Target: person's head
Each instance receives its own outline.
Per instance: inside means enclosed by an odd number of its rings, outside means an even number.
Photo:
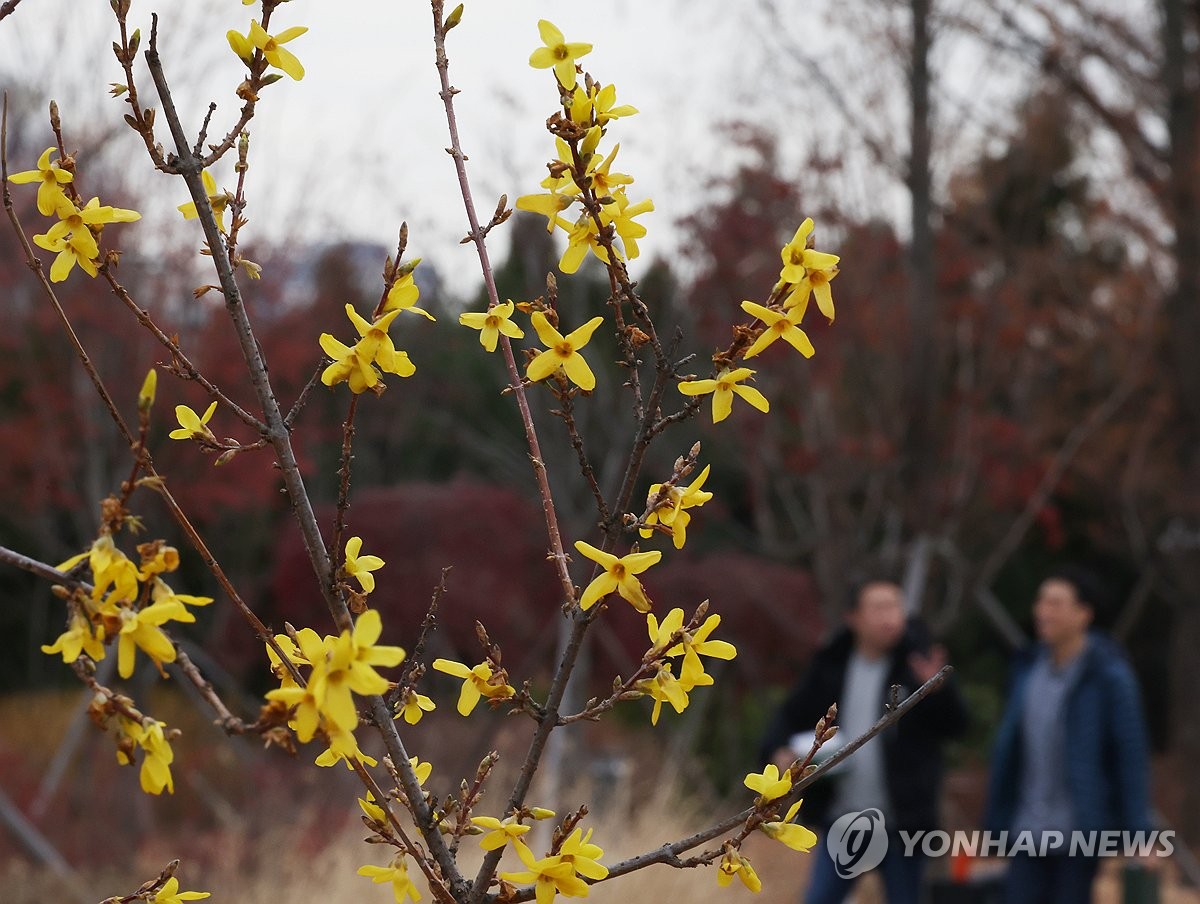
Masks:
[[[1064,566],[1049,574],[1040,585],[1034,604],[1033,611],[1036,634],[1040,640],[1052,646],[1071,643],[1083,637],[1092,625],[1103,606],[1106,596],[1103,585],[1093,573],[1079,566]]]
[[[852,593],[847,609],[845,619],[858,647],[876,655],[882,654],[892,649],[903,638],[906,622],[906,615],[902,588],[895,583],[883,580],[872,580],[859,585]]]

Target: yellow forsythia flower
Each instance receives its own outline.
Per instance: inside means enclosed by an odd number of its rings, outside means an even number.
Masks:
[[[761,881],[753,869],[749,861],[737,851],[731,847],[727,847],[718,868],[717,877],[718,884],[723,887],[728,886],[736,875],[751,892],[757,893],[761,891],[762,886]]]
[[[532,360],[527,369],[527,377],[534,382],[546,379],[561,367],[569,379],[585,391],[594,390],[596,383],[595,376],[579,351],[589,342],[593,333],[603,321],[602,317],[597,316],[565,336],[552,326],[542,311],[535,311],[531,316],[531,321],[541,341],[548,348]]]
[[[154,904],[180,904],[184,901],[199,900],[210,897],[210,893],[206,892],[184,891],[180,893],[178,880],[174,877],[170,877],[155,895],[153,900]]]
[[[807,246],[814,227],[812,218],[805,218],[792,239],[781,251],[783,266],[780,275],[781,281],[797,286],[785,303],[786,308],[801,307],[801,318],[811,292],[816,295],[819,308],[831,323],[834,319],[834,308],[829,283],[838,273],[839,256],[813,250]]]
[[[489,851],[501,848],[529,831],[532,827],[518,823],[515,816],[510,816],[502,820],[492,817],[471,817],[471,822],[478,827],[489,830],[480,840],[480,845],[483,850]]]
[[[226,232],[224,216],[230,197],[226,191],[218,191],[214,178],[207,170],[203,170],[201,176],[207,199],[214,214],[219,229],[222,233]],[[188,202],[177,207],[186,220],[196,219],[198,215],[197,207],[195,202]]]
[[[538,22],[539,33],[545,46],[535,49],[529,59],[529,63],[533,68],[542,69],[553,68],[558,82],[568,90],[576,86],[576,60],[592,51],[592,45],[587,43],[567,43],[561,31],[550,22],[543,19]]]
[[[771,821],[760,824],[759,828],[770,837],[797,851],[807,852],[817,844],[818,839],[815,833],[804,826],[792,822],[796,815],[803,801],[799,800],[790,807],[782,821]]]
[[[489,699],[506,699],[513,696],[515,688],[494,678],[490,664],[485,662],[469,667],[462,663],[440,658],[431,663],[434,669],[463,680],[457,707],[459,714],[465,716],[469,715],[483,696]]]
[[[185,405],[176,405],[175,412],[180,427],[170,432],[169,437],[176,440],[197,439],[215,440],[214,436],[206,425],[212,417],[217,406],[217,402],[213,401],[202,416],[197,415],[191,408]]]
[[[759,802],[767,802],[786,795],[792,788],[792,780],[790,770],[784,770],[781,774],[777,766],[773,764],[767,764],[762,773],[750,773],[745,776],[744,783],[746,787],[759,793]]]
[[[387,868],[370,865],[365,865],[356,870],[359,875],[371,878],[374,883],[379,884],[390,882],[392,884],[394,897],[397,904],[403,904],[406,898],[418,903],[422,897],[409,876],[405,856],[399,853]]]
[[[806,305],[798,304],[783,312],[774,311],[751,301],[742,301],[741,307],[744,311],[762,321],[767,326],[744,353],[743,358],[754,357],[778,339],[782,338],[794,347],[805,357],[812,357],[815,352],[814,348],[806,333],[798,327],[804,315]]]
[[[480,343],[489,353],[495,351],[500,333],[516,339],[524,338],[524,331],[510,320],[516,306],[509,300],[503,303],[496,304],[485,312],[468,312],[460,315],[460,324],[480,331]]]
[[[598,549],[583,541],[576,541],[575,548],[586,557],[598,563],[604,569],[585,589],[579,601],[580,608],[586,610],[615,590],[640,612],[648,612],[652,606],[641,584],[635,576],[645,571],[662,558],[661,551],[631,553],[621,558]]]
[[[233,30],[227,32],[227,39],[234,52],[249,65],[255,48],[262,51],[264,57],[270,65],[284,72],[295,80],[301,80],[304,75],[304,69],[297,57],[281,46],[308,32],[306,27],[294,27],[286,29],[274,36],[268,34],[256,20],[252,20],[248,36]]]
[[[372,555],[361,556],[362,541],[360,537],[355,536],[348,540],[345,547],[345,561],[343,567],[347,575],[356,578],[364,593],[371,593],[375,588],[375,578],[372,572],[382,567],[386,563],[380,557]]]
[[[68,201],[60,185],[73,182],[73,174],[61,168],[58,161],[50,162],[50,155],[57,150],[54,146],[46,149],[38,160],[36,169],[13,174],[9,177],[9,181],[18,184],[40,182],[37,198],[37,206],[40,213],[45,216],[52,215],[60,201]]]
[[[769,411],[769,401],[754,387],[739,385],[742,381],[753,375],[755,371],[744,367],[733,369],[725,367],[713,378],[678,383],[679,392],[692,396],[713,393],[712,410],[713,424],[718,423],[728,417],[732,409],[732,400],[735,393],[757,409],[765,413]]]
[[[403,377],[411,376],[416,370],[406,352],[397,350],[387,332],[391,324],[400,313],[399,307],[383,315],[377,320],[370,324],[356,312],[351,304],[345,304],[346,313],[361,337],[354,347],[346,346],[326,332],[319,337],[320,347],[334,361],[322,373],[322,382],[329,387],[347,381],[352,392],[358,394],[374,387],[381,381],[377,369]]]

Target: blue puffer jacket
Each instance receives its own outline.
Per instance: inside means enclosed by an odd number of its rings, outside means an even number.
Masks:
[[[1151,828],[1148,807],[1148,753],[1145,726],[1136,679],[1120,648],[1106,636],[1092,631],[1082,667],[1064,702],[1067,781],[1074,814],[1074,828],[1082,831],[1105,830],[1143,831]],[[986,825],[990,831],[1011,830],[1022,770],[1022,716],[1029,674],[1043,647],[1035,646],[1025,652],[1015,666],[1008,703],[997,736],[993,753]]]

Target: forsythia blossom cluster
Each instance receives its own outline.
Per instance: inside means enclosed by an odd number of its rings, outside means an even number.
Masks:
[[[647,615],[647,627],[652,646],[647,658],[664,657],[682,657],[679,676],[675,678],[671,662],[662,664],[654,677],[639,682],[636,687],[655,701],[651,721],[656,724],[664,702],[670,703],[677,712],[682,713],[690,701],[687,696],[695,687],[713,685],[713,679],[705,670],[700,657],[705,656],[729,661],[737,656],[736,648],[728,642],[708,639],[721,621],[720,615],[710,615],[693,633],[683,629],[684,611],[680,608],[673,608],[660,624],[652,613]]]
[[[74,182],[74,174],[63,168],[60,161],[51,161],[51,155],[57,150],[51,146],[45,150],[38,160],[36,169],[14,174],[8,180],[16,184],[38,182],[37,208],[44,216],[55,216],[58,220],[45,233],[34,235],[33,240],[39,247],[57,253],[50,271],[51,282],[64,281],[76,265],[93,278],[97,275],[100,261],[98,238],[105,224],[137,221],[141,215],[136,211],[101,205],[95,196],[80,209],[61,187]]]
[[[577,827],[561,845],[557,853],[538,859],[520,838],[513,838],[513,844],[526,870],[519,872],[500,873],[499,879],[508,881],[534,884],[537,904],[550,904],[558,893],[568,897],[588,897],[589,887],[584,879],[600,880],[606,877],[609,871],[598,859],[603,856],[603,850],[591,841],[592,829],[585,834]]]
[[[579,85],[576,75],[576,60],[592,50],[591,44],[566,42],[561,32],[551,22],[540,20],[539,31],[545,46],[534,51],[529,62],[536,69],[554,68],[563,110],[550,121],[556,136],[557,158],[548,164],[549,176],[540,184],[548,193],[521,196],[515,207],[547,216],[548,232],[560,227],[568,236],[568,244],[558,264],[562,273],[575,273],[589,252],[607,264],[610,252],[620,259],[636,259],[641,252],[636,241],[646,235],[646,228],[634,218],[655,209],[651,200],[631,201],[625,188],[635,180],[629,175],[611,171],[620,145],[604,155],[598,149],[610,120],[638,112],[631,105],[616,106],[616,88],[611,85],[602,87],[587,79]],[[577,203],[581,206],[574,218],[562,216]]]
[[[267,651],[275,674],[281,681],[281,687],[267,693],[267,699],[289,708],[289,724],[301,742],[308,743],[319,731],[330,746],[315,762],[328,767],[339,761],[355,758],[374,765],[374,760],[360,752],[353,733],[358,724],[358,715],[352,694],[377,695],[387,691],[391,684],[374,668],[400,665],[406,653],[401,647],[375,645],[382,633],[382,622],[377,610],[368,609],[359,616],[352,630],[343,630],[339,636],[321,636],[308,627],[297,631],[294,640],[286,635],[277,635],[274,639],[293,667],[309,669],[302,687],[296,681],[291,671],[268,644]]]
[[[140,563],[136,564],[115,544],[111,535],[105,532],[92,545],[90,549],[60,564],[59,571],[69,571],[86,559],[91,570],[93,588],[90,595],[77,594],[70,599],[71,612],[69,628],[51,645],[41,647],[46,654],[61,654],[65,663],[72,663],[84,652],[95,661],[104,658],[106,641],[116,637],[118,645],[118,672],[124,679],[133,675],[136,652],[139,648],[159,667],[176,659],[176,648],[160,627],[169,621],[191,623],[196,619],[186,606],[208,606],[213,598],[175,593],[159,575],[178,569],[179,551],[159,541],[139,545]]]
[[[766,306],[747,300],[741,303],[742,310],[755,318],[748,330],[753,339],[740,354],[741,360],[755,357],[781,337],[806,357],[812,357],[816,350],[800,325],[808,309],[810,297],[815,296],[820,310],[832,322],[835,314],[829,282],[838,274],[839,256],[811,249],[811,240],[814,224],[811,218],[805,218],[790,242],[781,249],[782,266],[779,279]],[[712,394],[712,422],[719,423],[730,415],[735,394],[763,413],[769,412],[769,402],[756,388],[742,384],[756,372],[748,367],[735,367],[726,354],[714,359],[720,366],[713,378],[679,382],[678,389],[685,394],[695,396]]]

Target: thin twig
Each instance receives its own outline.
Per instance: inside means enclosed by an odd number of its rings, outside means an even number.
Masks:
[[[0,4],[0,21],[15,11],[21,0],[5,0],[4,4]]]
[[[887,712],[865,733],[838,750],[822,763],[794,784],[785,801],[799,799],[800,793],[871,740],[894,724],[929,694],[941,687],[953,671],[952,666],[946,666],[894,708]],[[754,814],[757,808],[752,806],[706,829],[687,837],[611,865],[606,881],[655,863],[666,863],[683,867],[678,855],[715,838],[738,827]],[[534,895],[532,889],[523,890],[511,900],[515,903],[532,899]]]
[[[128,447],[135,445],[135,438],[105,386],[99,374],[74,330],[22,227],[14,209],[8,182],[7,157],[7,125],[8,97],[5,91],[2,112],[0,116],[0,181],[3,185],[3,205],[24,252],[27,264],[35,275],[67,334],[70,343]]]
[[[346,520],[346,513],[348,509],[351,478],[352,442],[355,430],[354,423],[359,398],[359,394],[352,394],[346,418],[343,425],[343,441],[341,455],[339,491],[336,507],[336,514],[331,546],[331,554],[335,557],[335,561],[342,557],[342,541]],[[330,577],[337,581],[336,570]]]
[[[183,351],[176,340],[164,332],[151,318],[148,311],[137,304],[128,291],[115,277],[106,260],[99,269],[115,295],[125,304],[138,320],[139,324],[149,331],[171,354],[170,368],[177,371],[182,378],[197,383],[213,398],[256,432],[261,433],[265,428],[262,422],[231,399],[199,370]]]

